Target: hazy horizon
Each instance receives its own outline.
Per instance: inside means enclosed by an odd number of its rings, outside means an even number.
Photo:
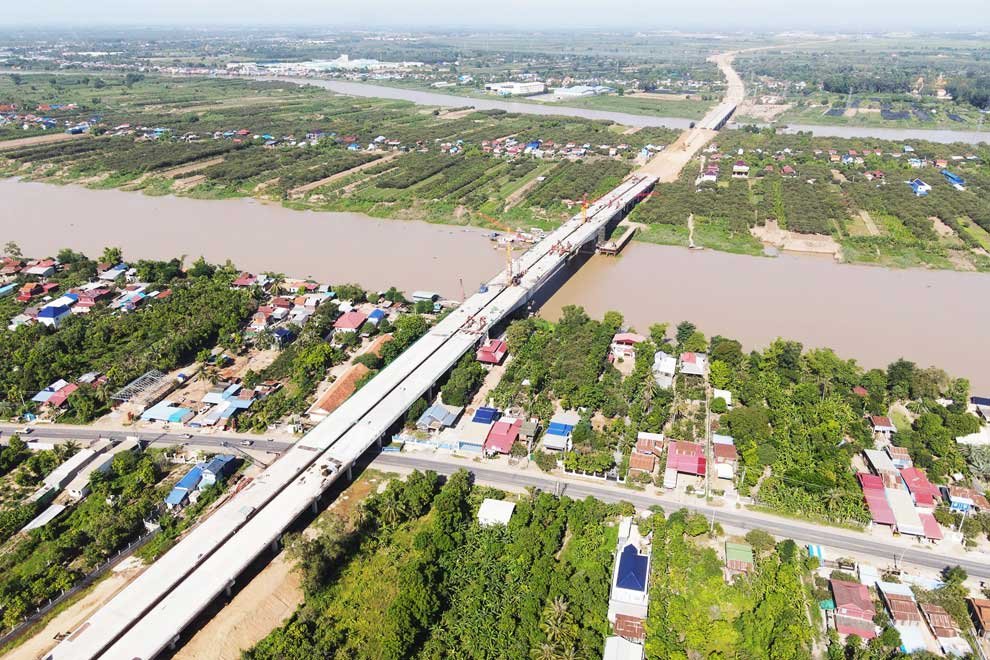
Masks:
[[[702,6],[632,0],[616,0],[606,3],[583,0],[544,0],[536,4],[528,0],[503,0],[481,3],[468,3],[451,0],[420,0],[411,4],[397,0],[369,0],[347,4],[317,0],[281,0],[275,21],[271,16],[271,4],[262,0],[145,0],[137,13],[132,0],[97,0],[83,6],[69,0],[40,0],[36,2],[13,4],[0,13],[0,28],[27,28],[34,27],[79,28],[126,26],[158,26],[202,28],[219,27],[273,27],[365,29],[486,28],[500,29],[513,28],[524,31],[579,28],[700,30],[911,31],[973,31],[975,26],[990,26],[990,4],[985,0],[957,0],[950,11],[936,11],[920,0],[877,0],[871,4],[855,0],[837,0],[798,8],[786,0],[709,0]]]

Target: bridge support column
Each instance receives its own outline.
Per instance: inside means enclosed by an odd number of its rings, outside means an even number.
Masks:
[[[349,464],[347,468],[347,477],[349,481],[353,481],[352,473],[353,465]]]
[[[232,595],[234,584],[235,584],[233,580],[229,581],[225,588],[225,593],[229,599]]]
[[[311,505],[312,512],[315,516],[318,512],[319,498],[317,497],[316,499],[315,497],[311,503]]]
[[[378,436],[376,439],[376,443],[379,450],[381,450],[383,446],[383,440],[382,436]]]
[[[179,639],[179,635],[175,635],[169,642],[169,649],[172,650],[176,650],[177,648],[178,643]]]
[[[277,538],[271,542],[270,548],[273,554],[277,554],[280,549],[280,540],[281,539]]]

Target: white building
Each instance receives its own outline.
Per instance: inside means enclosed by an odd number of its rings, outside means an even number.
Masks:
[[[654,360],[653,371],[654,377],[658,386],[664,389],[669,389],[672,387],[674,378],[676,371],[676,359],[672,356],[662,351],[658,351],[655,355]]]
[[[533,81],[531,82],[502,82],[486,84],[485,88],[487,92],[502,96],[524,96],[544,93],[546,88],[544,82]]]
[[[483,527],[499,525],[507,525],[511,517],[515,507],[515,503],[502,500],[498,500],[487,498],[482,503],[478,512],[478,519],[479,525]]]

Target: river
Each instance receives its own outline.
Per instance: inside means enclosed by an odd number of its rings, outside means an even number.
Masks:
[[[831,346],[841,357],[854,358],[865,367],[882,367],[903,356],[924,366],[935,365],[954,375],[970,378],[975,393],[990,393],[990,352],[986,347],[990,322],[990,308],[985,303],[990,290],[990,274],[915,269],[899,270],[836,263],[828,258],[788,254],[775,258],[760,258],[632,242],[619,258],[594,256],[543,306],[542,315],[556,319],[564,305],[579,304],[597,318],[610,309],[622,312],[628,324],[645,333],[651,323],[691,321],[708,336],[719,334],[740,340],[746,348],[763,347],[778,337],[799,340],[807,347]]]
[[[569,107],[565,105],[552,105],[455,96],[447,94],[387,86],[326,79],[278,77],[271,79],[300,84],[314,85],[345,95],[403,100],[422,105],[446,107],[460,107],[473,106],[478,109],[500,109],[515,113],[542,115],[560,115],[612,121],[619,124],[637,127],[664,127],[683,130],[690,126],[691,119],[643,115]],[[872,138],[897,141],[908,140],[923,140],[939,143],[950,143],[959,142],[973,144],[990,141],[990,131],[922,129],[792,124],[780,131],[787,133],[804,131],[825,137],[858,138]]]
[[[748,349],[761,347],[779,336],[799,340],[807,346],[828,346],[868,367],[882,366],[902,356],[926,366],[931,363],[972,381],[976,392],[990,393],[990,351],[986,351],[990,312],[985,302],[990,291],[990,275],[944,271],[900,270],[837,264],[828,259],[789,255],[773,258],[758,258],[633,242],[619,258],[593,257],[547,301],[542,313],[553,319],[565,304],[580,304],[595,316],[613,308],[623,313],[629,323],[644,332],[652,322],[691,320],[707,335],[720,334],[740,339]],[[96,255],[107,245],[120,246],[127,258],[169,258],[184,254],[191,260],[201,255],[214,262],[231,261],[254,272],[271,270],[328,282],[356,282],[370,288],[431,289],[450,297],[460,297],[460,280],[468,292],[502,268],[502,256],[478,230],[415,222],[371,219],[361,214],[301,212],[251,200],[206,201],[7,180],[0,180],[0,243],[15,240],[27,255],[53,254],[64,246]]]
[[[516,113],[550,116],[558,115],[597,120],[609,120],[622,125],[640,127],[665,127],[675,129],[687,129],[693,120],[685,118],[666,117],[570,107],[563,105],[547,105],[529,102],[516,102],[485,98],[465,97],[419,90],[345,81],[309,78],[274,77],[269,79],[320,87],[345,95],[410,101],[417,104],[444,107],[473,107],[480,110],[498,109]]]
[[[239,267],[255,272],[274,271],[297,277],[311,277],[330,283],[355,282],[371,288],[427,289],[459,297],[461,277],[469,291],[501,269],[504,255],[493,249],[481,230],[418,222],[374,219],[360,213],[331,213],[295,211],[249,199],[207,201],[169,196],[153,197],[138,193],[55,185],[0,179],[0,244],[13,239],[26,255],[53,255],[64,246],[95,256],[107,245],[121,247],[126,258],[167,259],[181,255],[221,263],[229,259]]]

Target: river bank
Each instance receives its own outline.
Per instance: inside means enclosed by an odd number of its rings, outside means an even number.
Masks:
[[[312,78],[275,77],[267,79],[320,87],[345,95],[403,100],[422,105],[451,108],[472,106],[479,110],[497,109],[524,114],[569,116],[605,120],[632,127],[660,127],[686,129],[694,122],[690,119],[577,108],[564,105],[552,105],[461,96],[399,87]],[[972,144],[990,141],[990,131],[887,128],[880,127],[792,124],[777,129],[784,133],[810,132],[818,136],[828,137],[861,138],[867,137],[886,140],[923,140],[945,144],[958,142]],[[739,128],[735,124],[728,128]]]
[[[779,336],[803,341],[806,346],[829,346],[867,366],[883,366],[902,355],[923,365],[933,364],[972,381],[975,391],[990,391],[990,355],[984,349],[990,311],[979,303],[990,289],[990,274],[838,265],[827,259],[789,255],[768,259],[632,242],[619,258],[593,257],[547,302],[542,313],[554,318],[564,304],[578,304],[597,315],[614,308],[640,331],[659,320],[695,322],[704,333],[736,337],[749,348],[761,347]],[[153,197],[118,191],[0,180],[0,195],[6,211],[0,218],[0,238],[18,242],[25,254],[54,254],[63,246],[93,254],[108,245],[120,246],[127,258],[170,258],[179,254],[234,264],[256,272],[271,270],[333,282],[357,282],[372,288],[432,289],[448,297],[460,297],[461,281],[468,292],[501,268],[504,254],[491,248],[482,231],[409,221],[379,220],[356,213],[301,212],[251,200],[205,201],[171,197]]]

